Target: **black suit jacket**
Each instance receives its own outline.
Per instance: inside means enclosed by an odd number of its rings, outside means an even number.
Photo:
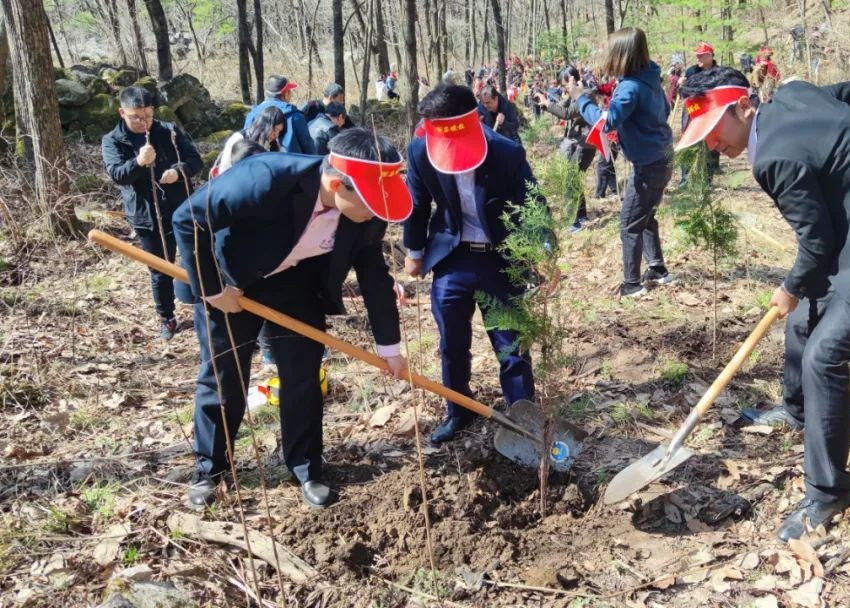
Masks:
[[[278,267],[293,249],[306,228],[319,194],[321,157],[294,154],[264,153],[245,159],[195,192],[174,214],[173,223],[177,244],[195,296],[208,296],[220,293],[224,283],[243,288],[259,281]],[[383,346],[400,342],[399,320],[392,280],[383,257],[382,242],[387,223],[375,218],[359,225],[342,216],[337,230],[333,250],[322,257],[324,276],[321,297],[327,314],[343,314],[342,285],[350,270],[355,269],[376,341]],[[193,217],[198,224],[196,232]]]
[[[416,138],[408,146],[408,164],[407,183],[413,198],[413,212],[404,225],[404,245],[411,250],[424,250],[423,273],[427,273],[458,246],[461,241],[462,219],[461,204],[454,175],[437,172],[428,159],[424,138]],[[531,188],[536,182],[526,158],[525,150],[518,144],[484,127],[488,147],[486,159],[475,171],[475,198],[478,215],[483,221],[483,228],[493,246],[500,246],[511,229],[512,222],[505,223],[503,217],[508,201],[520,205],[524,203]]]
[[[850,82],[822,87],[799,81],[786,84],[777,91],[771,101],[762,104],[756,117],[757,139],[753,173],[759,184],[774,200],[783,216],[795,231],[798,243],[797,258],[785,281],[785,288],[796,297],[821,297],[831,286],[843,295],[850,296],[850,245],[847,237],[850,224],[850,105]]]

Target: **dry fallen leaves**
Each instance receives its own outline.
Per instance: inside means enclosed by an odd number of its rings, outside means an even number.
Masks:
[[[788,592],[787,595],[793,606],[798,606],[802,608],[819,608],[824,604],[820,598],[823,587],[823,580],[819,578],[814,578],[796,589]]]

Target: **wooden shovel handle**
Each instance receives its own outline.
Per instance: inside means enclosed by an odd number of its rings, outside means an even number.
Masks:
[[[243,309],[274,323],[383,370],[389,370],[389,366],[381,357],[357,347],[246,297],[241,295],[239,302]],[[90,240],[110,250],[142,263],[162,273],[188,284],[189,280],[185,269],[98,230],[91,230],[87,236]],[[491,418],[494,412],[491,408],[423,376],[411,372],[402,378],[418,387],[449,400],[486,418]]]
[[[756,345],[779,316],[779,309],[775,306],[770,308],[730,361],[703,396],[695,408],[701,418],[728,384],[749,356]]]

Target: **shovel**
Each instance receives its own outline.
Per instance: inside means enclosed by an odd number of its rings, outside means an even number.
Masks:
[[[691,457],[694,453],[683,446],[684,441],[696,427],[701,419],[743,364],[756,345],[779,316],[779,309],[772,306],[717,378],[690,413],[687,419],[674,436],[669,446],[660,445],[647,455],[633,463],[618,473],[612,480],[606,490],[603,500],[606,505],[623,501],[629,496],[665,475]]]
[[[495,448],[512,461],[536,467],[544,451],[541,441],[542,420],[539,408],[532,403],[524,400],[514,403],[508,416],[423,376],[411,372],[402,378],[418,387],[440,396],[499,424],[507,432],[496,435]],[[267,320],[383,370],[390,370],[383,359],[372,353],[359,348],[248,298],[241,295],[239,302],[243,309]],[[108,249],[144,264],[185,283],[189,282],[187,273],[183,268],[100,231],[92,229],[88,235],[90,240]],[[579,441],[586,436],[585,432],[564,421],[556,422],[552,445],[547,449],[554,470],[565,471],[569,469],[581,447]]]

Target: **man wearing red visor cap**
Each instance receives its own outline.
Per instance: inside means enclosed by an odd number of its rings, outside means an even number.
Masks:
[[[413,198],[414,209],[404,228],[404,244],[409,249],[405,265],[411,276],[420,277],[433,270],[432,309],[439,330],[443,384],[470,397],[472,321],[476,303],[475,292],[484,292],[504,302],[523,291],[510,283],[504,271],[508,263],[497,249],[512,228],[502,219],[510,203],[524,205],[534,178],[522,146],[496,133],[479,121],[476,100],[471,90],[462,86],[439,86],[423,98],[418,109],[422,118],[422,135],[411,142],[408,149],[408,182]],[[515,332],[490,329],[487,334],[500,360],[500,381],[507,404],[534,397],[534,383],[530,358],[516,347],[517,337]],[[431,434],[433,443],[447,442],[473,421],[474,414],[450,402],[447,417]]]
[[[246,159],[200,189],[176,211],[173,221],[177,243],[196,298],[195,325],[201,349],[201,365],[196,388],[194,423],[197,472],[189,491],[189,507],[202,509],[214,501],[216,487],[229,466],[227,439],[234,440],[244,413],[251,357],[263,320],[241,309],[237,296],[244,295],[317,328],[325,329],[325,314],[343,314],[342,284],[352,266],[357,274],[379,355],[384,358],[397,378],[406,370],[406,359],[401,355],[398,317],[392,280],[383,257],[382,243],[387,221],[400,222],[408,217],[412,208],[411,196],[401,175],[401,157],[388,140],[358,128],[344,131],[330,142],[330,155],[323,157],[265,152]],[[322,477],[322,399],[319,376],[323,345],[269,323],[269,343],[283,388],[280,397],[283,458],[301,486],[303,498],[310,506],[325,507],[331,500],[331,490]]]
[[[804,431],[806,497],[777,531],[782,541],[800,537],[808,526],[826,525],[850,504],[850,476],[847,465],[850,436],[850,261],[850,169],[846,163],[850,151],[850,82],[821,87],[800,80],[780,87],[771,101],[755,107],[745,75],[731,68],[718,68],[691,78],[680,90],[692,120],[678,145],[680,149],[704,140],[708,147],[734,158],[746,149],[756,180],[774,201],[796,234],[798,245],[796,262],[769,302],[788,318],[785,332],[784,405],[764,413],[745,411],[743,416],[760,424],[785,424]]]

